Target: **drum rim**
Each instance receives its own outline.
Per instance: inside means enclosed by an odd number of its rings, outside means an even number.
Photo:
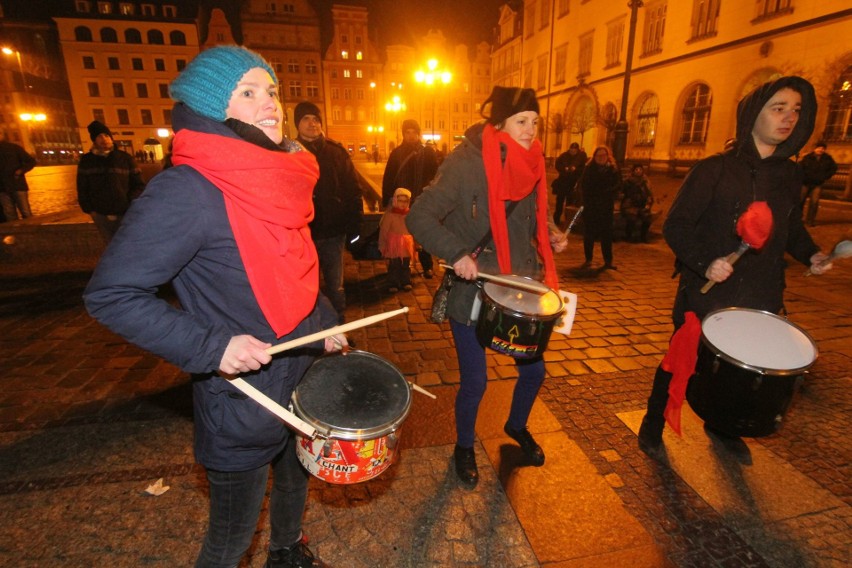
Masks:
[[[407,396],[401,415],[391,421],[371,428],[361,429],[339,427],[330,425],[313,416],[309,416],[299,402],[298,391],[300,384],[294,389],[291,399],[291,406],[294,413],[301,419],[316,429],[319,438],[347,441],[358,441],[375,439],[387,436],[395,432],[400,428],[410,412],[412,404],[412,391],[411,386],[402,373],[397,367],[385,359],[367,351],[353,349],[348,351],[345,356],[340,352],[325,354],[322,358],[340,357],[363,356],[383,363],[391,368],[406,387]]]
[[[769,376],[783,376],[800,375],[814,365],[819,356],[818,346],[811,336],[797,324],[779,315],[763,310],[740,307],[728,307],[715,310],[709,313],[701,321],[701,339],[712,351],[714,355],[736,366],[746,370]],[[704,333],[704,323],[712,316],[725,312],[734,312],[732,311],[750,312],[768,316],[782,321],[797,330],[806,338],[813,348],[814,354],[813,360],[806,365],[797,368],[787,369],[775,369],[762,367],[742,361],[721,351]]]
[[[565,311],[565,302],[555,289],[549,288],[545,294],[554,294],[559,302],[559,308],[552,314],[531,313],[519,311],[515,309],[505,306],[498,301],[486,291],[486,286],[492,285],[496,287],[505,288],[511,288],[511,286],[494,282],[485,282],[480,286],[482,295],[491,302],[505,311],[519,317],[531,318],[536,320],[547,321],[558,319],[561,314]],[[504,277],[515,278],[540,284],[542,283],[528,276],[512,275],[504,275]]]

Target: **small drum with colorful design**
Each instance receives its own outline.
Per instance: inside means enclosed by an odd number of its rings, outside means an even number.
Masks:
[[[509,286],[488,282],[482,286],[482,303],[476,325],[476,335],[480,344],[497,352],[519,359],[527,359],[540,356],[546,349],[552,330],[564,311],[564,303],[558,293],[551,289],[543,293],[532,292]],[[528,284],[540,284],[531,278],[513,275],[502,277]]]
[[[384,472],[393,463],[399,441],[400,429],[410,410],[411,402],[411,387],[398,369],[383,359],[371,353],[353,350],[344,355],[338,353],[324,356],[315,361],[295,390],[292,399],[294,413],[317,430],[317,436],[313,439],[297,434],[297,456],[302,465],[315,477],[334,484],[352,484],[369,480]]]

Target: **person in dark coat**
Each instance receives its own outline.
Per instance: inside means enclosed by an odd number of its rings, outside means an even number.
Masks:
[[[267,351],[273,342],[296,339],[336,325],[336,315],[328,300],[318,294],[318,264],[308,225],[313,213],[311,194],[320,172],[312,154],[282,136],[283,113],[273,70],[258,54],[237,46],[221,46],[202,51],[169,86],[173,100],[174,166],[155,176],[144,193],[128,211],[121,228],[104,253],[84,293],[85,306],[93,317],[127,340],[162,357],[191,374],[194,412],[195,458],[205,469],[209,485],[209,524],[195,567],[236,567],[256,535],[271,466],[273,474],[268,511],[271,530],[266,567],[320,566],[305,544],[301,528],[308,487],[307,473],[297,460],[295,437],[280,419],[238,390],[230,381],[236,375],[280,405],[288,405],[295,388],[317,355],[347,344],[343,334],[271,357]],[[178,307],[156,295],[159,287],[171,281],[180,303]]]
[[[591,266],[592,261],[594,242],[600,240],[605,269],[615,270],[612,251],[614,206],[617,192],[621,182],[621,176],[610,151],[606,146],[599,146],[594,151],[592,157],[587,163],[579,182],[582,192],[583,206],[585,267]]]
[[[559,225],[565,203],[574,205],[580,203],[571,203],[575,187],[583,172],[587,158],[586,153],[580,148],[578,143],[572,142],[567,151],[556,158],[555,166],[558,176],[552,183],[552,189],[556,197],[556,202],[553,217],[554,223]]]
[[[825,142],[820,141],[814,147],[813,151],[804,156],[800,162],[803,174],[802,207],[805,211],[805,221],[809,225],[814,227],[821,194],[821,186],[837,172],[837,164],[831,155],[826,152],[827,146]]]
[[[715,310],[731,307],[750,308],[776,314],[782,311],[785,282],[785,252],[818,275],[831,268],[826,256],[814,242],[802,222],[799,203],[802,174],[791,159],[804,145],[813,131],[816,112],[816,99],[812,85],[802,77],[788,76],[762,84],[738,103],[736,142],[731,150],[703,159],[694,166],[685,179],[662,227],[665,240],[676,256],[676,268],[680,275],[673,311],[675,332],[683,326],[688,312],[694,313],[699,321]],[[663,456],[662,435],[665,423],[664,412],[669,399],[669,386],[673,375],[661,365],[657,370],[638,438],[640,448],[654,458]],[[744,253],[734,268],[726,257],[741,245],[736,229],[736,222],[754,201],[764,201],[772,212],[774,230],[761,251]],[[701,289],[709,281],[717,283],[708,293],[702,293]]]
[[[313,192],[314,218],[310,224],[311,234],[317,249],[322,277],[322,291],[331,301],[339,316],[339,323],[344,323],[346,303],[344,286],[343,255],[347,238],[359,235],[363,210],[362,193],[351,157],[342,144],[326,137],[322,129],[322,116],[319,108],[311,102],[303,101],[294,108],[294,118],[298,131],[298,140],[316,157],[320,170],[319,179]]]
[[[653,197],[648,179],[644,173],[644,167],[640,164],[635,164],[631,170],[631,175],[626,178],[622,185],[622,200],[620,206],[620,214],[624,220],[626,239],[630,241],[647,242],[647,236],[652,219],[651,212],[651,207],[653,203]],[[636,233],[637,226],[639,230],[638,237]]]
[[[450,289],[447,310],[458,359],[461,378],[455,404],[457,439],[454,454],[456,475],[466,486],[474,486],[479,480],[474,450],[475,426],[479,405],[487,387],[486,353],[476,336],[476,320],[479,314],[474,308],[479,289],[475,282],[480,271],[492,274],[514,274],[543,280],[551,288],[559,288],[552,251],[561,252],[567,247],[567,237],[561,232],[552,230],[548,223],[546,173],[541,144],[536,137],[539,107],[534,90],[497,86],[482,106],[487,111],[486,122],[469,127],[461,145],[445,159],[435,180],[412,207],[405,221],[411,233],[427,250],[448,261],[459,279]],[[519,375],[504,432],[519,444],[528,462],[535,466],[543,466],[545,459],[544,453],[526,426],[534,401],[545,378],[545,360],[539,355],[529,359],[516,360]],[[471,252],[490,231],[491,239],[475,259]],[[506,207],[514,207],[508,215]]]
[[[421,130],[419,124],[413,119],[403,120],[402,127],[403,142],[390,153],[386,165],[382,185],[382,198],[383,208],[387,209],[397,188],[402,187],[411,191],[411,205],[415,203],[425,187],[433,180],[438,168],[438,157],[433,143],[424,145],[421,141]],[[424,248],[418,248],[418,258],[425,278],[430,280],[433,276],[434,263],[431,255]]]
[[[0,203],[5,221],[12,221],[18,218],[27,218],[32,215],[28,197],[28,186],[25,174],[34,168],[37,161],[20,146],[4,138],[0,143]]]
[[[131,155],[115,147],[112,134],[107,126],[96,120],[90,123],[87,128],[93,143],[92,149],[80,158],[77,173],[77,184],[78,202],[83,212],[88,213],[106,242],[109,242],[116,232],[132,200],[141,195],[145,187],[139,168]]]

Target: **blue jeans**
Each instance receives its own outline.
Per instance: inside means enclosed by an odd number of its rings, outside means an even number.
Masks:
[[[249,547],[254,536],[266,491],[269,469],[268,464],[252,470],[240,472],[222,472],[207,469],[210,495],[209,525],[201,550],[195,564],[196,568],[235,568]],[[300,540],[302,521],[308,490],[308,474],[298,461],[295,449],[295,437],[291,435],[284,449],[272,462],[273,481],[269,505],[269,517],[271,528],[269,550],[276,550],[289,547]]]
[[[487,371],[485,350],[476,339],[475,326],[467,326],[450,318],[450,324],[460,368],[460,385],[455,404],[457,443],[460,447],[469,448],[473,447],[475,434],[475,424],[479,405],[487,387]],[[541,356],[529,360],[516,359],[519,377],[514,390],[507,425],[514,430],[521,430],[525,428],[535,399],[544,380],[545,374],[545,365]]]
[[[339,322],[343,324],[346,305],[344,286],[343,257],[345,242],[345,235],[331,237],[314,240],[318,255],[320,269],[322,276],[322,292],[327,297],[338,314]]]

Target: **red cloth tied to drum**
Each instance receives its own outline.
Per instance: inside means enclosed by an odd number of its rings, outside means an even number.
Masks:
[[[661,365],[664,370],[673,374],[668,390],[669,395],[664,414],[666,420],[670,426],[677,434],[681,436],[681,412],[689,379],[694,374],[697,360],[698,348],[701,332],[701,323],[695,313],[690,311],[685,313],[685,323],[677,331],[672,338],[670,345]]]
[[[751,249],[759,250],[765,245],[771,234],[773,229],[773,218],[771,210],[765,201],[754,201],[738,219],[736,227],[737,233],[744,243],[748,244]]]

